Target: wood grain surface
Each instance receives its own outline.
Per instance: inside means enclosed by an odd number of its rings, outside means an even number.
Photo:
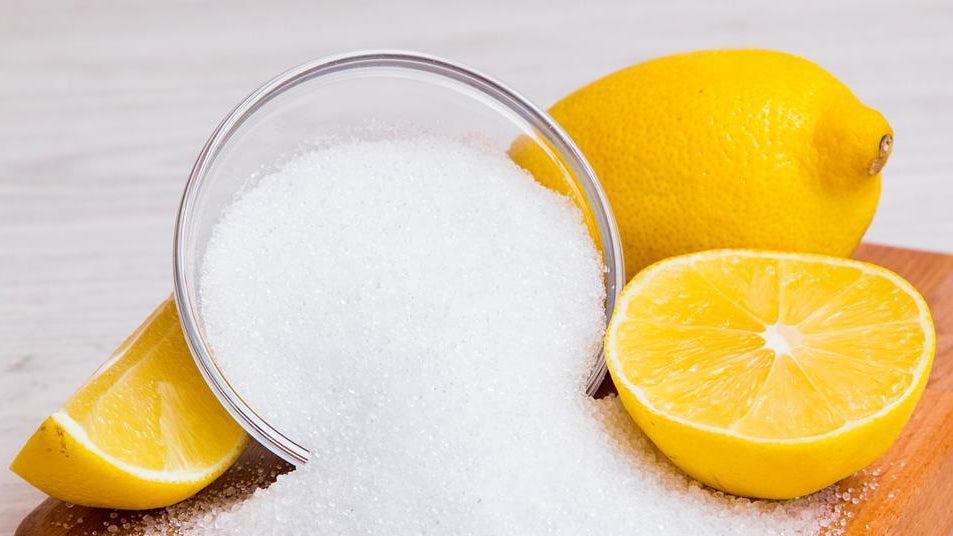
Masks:
[[[953,393],[953,256],[949,255],[881,246],[862,245],[855,257],[890,268],[914,284],[926,298],[933,314],[937,333],[937,353],[929,382],[911,420],[892,449],[871,466],[837,485],[839,494],[849,494],[834,504],[841,506],[844,527],[850,535],[942,536],[953,534]],[[141,526],[141,515],[160,517],[162,511],[142,512],[126,512],[67,505],[55,499],[47,499],[34,509],[21,523],[15,535],[65,536],[89,535],[94,531],[101,533],[112,524],[116,530],[115,534],[136,534]],[[292,469],[254,442],[236,465],[203,493],[220,494],[227,488],[249,489],[270,483],[275,475]],[[174,533],[173,525],[169,524],[170,533]]]
[[[953,2],[946,0],[803,0],[796,2],[673,0],[512,1],[362,0],[165,0],[157,3],[146,0],[0,0],[0,465],[5,466],[43,418],[53,412],[170,291],[172,221],[186,176],[205,139],[229,109],[269,77],[300,62],[353,49],[390,47],[424,51],[465,63],[501,79],[544,108],[574,89],[616,69],[663,54],[711,47],[761,47],[785,50],[813,59],[848,84],[863,101],[885,113],[897,135],[896,150],[884,172],[882,202],[867,237],[875,242],[953,252],[953,127]],[[11,534],[43,495],[8,471],[0,470],[0,534]]]
[[[933,316],[937,337],[936,355],[929,381],[914,413],[895,445],[880,459],[865,471],[840,483],[840,492],[850,491],[853,497],[861,495],[865,483],[875,483],[877,489],[871,490],[854,505],[844,501],[854,516],[848,520],[850,534],[888,534],[900,536],[928,535],[947,536],[953,534],[953,256],[949,255],[887,247],[865,245],[855,254],[858,258],[887,267],[911,282],[925,296]]]

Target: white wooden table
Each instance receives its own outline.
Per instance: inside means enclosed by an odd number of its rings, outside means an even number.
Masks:
[[[0,464],[7,464],[41,419],[54,410],[170,290],[171,229],[180,191],[196,153],[220,118],[259,83],[296,63],[345,50],[382,47],[416,49],[463,62],[503,80],[542,105],[603,74],[650,57],[698,48],[755,46],[787,50],[816,60],[852,87],[865,102],[883,112],[897,132],[896,151],[885,171],[883,200],[867,238],[872,241],[953,252],[953,5],[947,0],[900,2],[893,0],[768,2],[753,0],[718,7],[702,2],[628,0],[615,2],[496,2],[396,1],[118,2],[0,0]],[[0,469],[0,533],[9,533],[42,495],[8,472]]]

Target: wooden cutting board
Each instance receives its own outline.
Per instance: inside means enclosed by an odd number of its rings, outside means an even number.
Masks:
[[[837,484],[839,494],[850,493],[848,497],[837,502],[843,510],[847,534],[936,535],[953,535],[953,256],[874,245],[862,245],[855,257],[892,269],[913,283],[925,297],[931,307],[937,330],[937,352],[930,380],[911,420],[892,449],[868,469]],[[160,512],[130,512],[72,506],[51,498],[41,503],[21,523],[15,535],[86,535],[135,534],[140,527],[142,515],[158,516]],[[279,474],[292,469],[258,444],[252,444],[234,467],[202,493],[240,497],[243,489],[238,483],[250,483],[245,489],[269,484]]]

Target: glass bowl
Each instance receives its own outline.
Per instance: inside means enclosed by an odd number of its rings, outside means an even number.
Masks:
[[[302,149],[302,140],[317,140],[377,123],[406,124],[455,139],[474,137],[504,151],[516,148],[534,159],[534,169],[544,166],[552,188],[571,197],[582,211],[593,238],[603,255],[606,268],[606,318],[610,317],[625,280],[618,230],[606,197],[590,165],[564,131],[549,116],[514,91],[487,77],[462,66],[425,55],[395,51],[372,51],[347,54],[314,61],[292,69],[267,82],[234,108],[215,130],[198,157],[185,188],[177,218],[174,239],[174,293],[186,339],[199,368],[209,386],[231,415],[257,440],[285,460],[296,464],[308,460],[308,450],[270,425],[246,403],[224,375],[207,340],[199,312],[198,285],[202,259],[212,229],[222,212],[253,175],[266,171],[273,163]],[[607,374],[601,352],[588,380],[588,392],[595,393]]]

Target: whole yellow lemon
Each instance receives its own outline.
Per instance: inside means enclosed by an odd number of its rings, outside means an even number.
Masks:
[[[620,228],[628,279],[655,261],[675,255],[714,248],[752,248],[848,256],[854,251],[874,215],[880,192],[880,172],[891,152],[894,133],[882,114],[862,104],[848,88],[816,64],[791,54],[762,50],[712,50],[667,56],[629,67],[585,86],[555,104],[549,112],[569,133],[594,167],[607,193]]]

